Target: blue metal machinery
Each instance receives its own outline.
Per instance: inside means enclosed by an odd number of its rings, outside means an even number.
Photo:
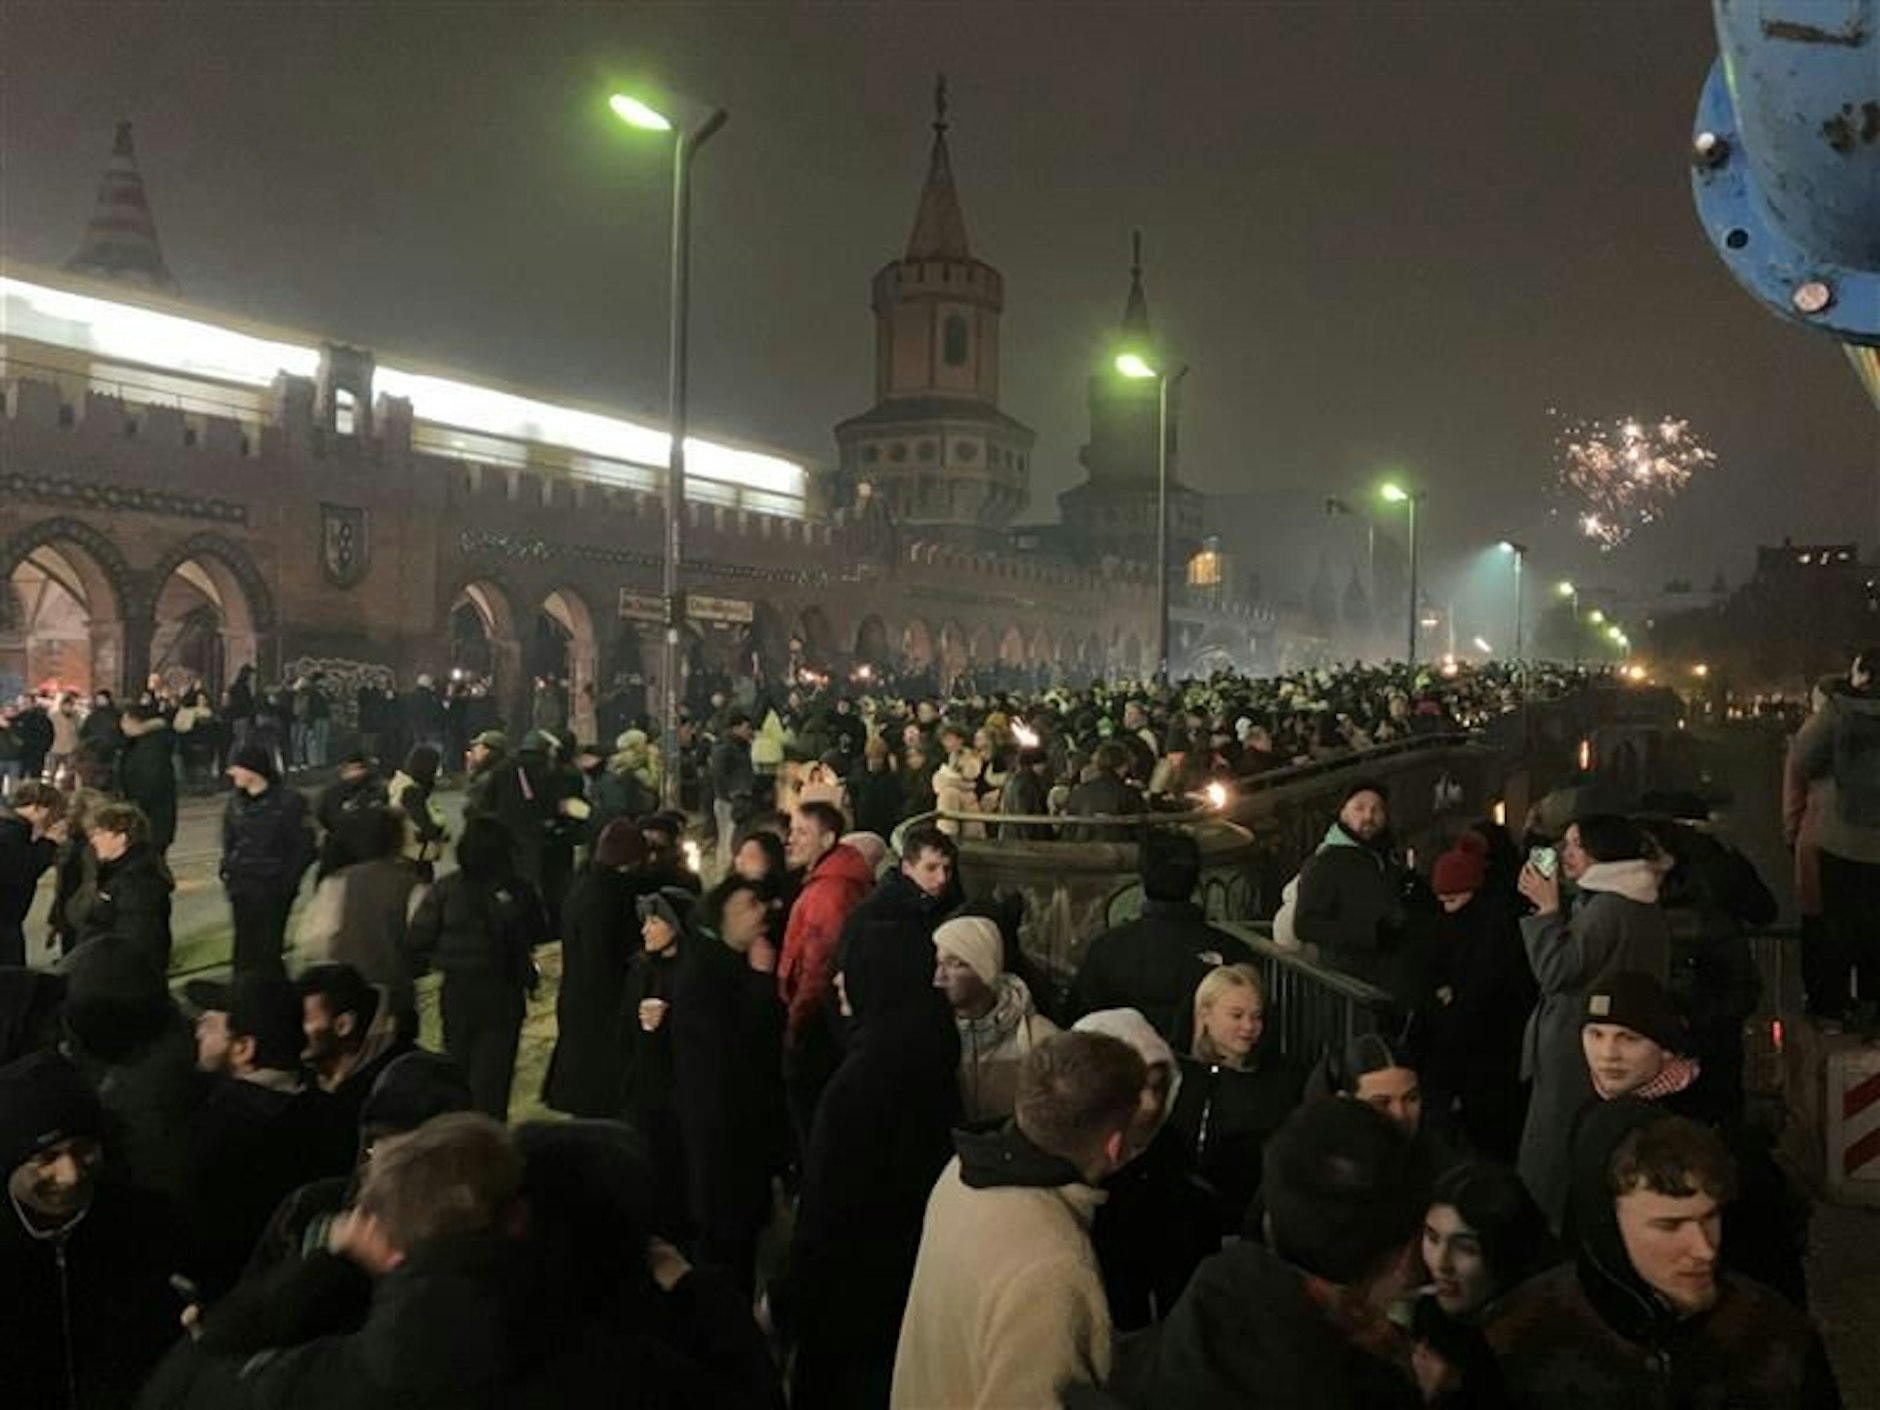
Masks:
[[[1880,409],[1880,0],[1712,0],[1720,53],[1700,99],[1691,154],[1695,202],[1707,235],[1733,276],[1776,315],[1839,339],[1875,404]]]

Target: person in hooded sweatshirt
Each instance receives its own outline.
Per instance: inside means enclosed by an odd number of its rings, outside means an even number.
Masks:
[[[1634,1097],[1595,1107],[1574,1137],[1571,1162],[1573,1262],[1529,1281],[1510,1295],[1485,1331],[1514,1404],[1526,1410],[1556,1410],[1593,1405],[1725,1406],[1735,1410],[1834,1410],[1843,1403],[1819,1335],[1806,1316],[1763,1285],[1730,1272],[1719,1257],[1737,1175],[1721,1140],[1704,1126]]]
[[[887,1404],[902,1314],[921,1239],[922,1215],[935,1180],[953,1152],[951,1132],[960,1117],[957,1028],[942,996],[933,988],[934,956],[930,944],[858,946],[835,978],[839,1002],[853,1026],[847,1054],[823,1093],[803,1158],[801,1196],[786,1268],[769,1292],[776,1327],[797,1346],[792,1403],[832,1410],[878,1410]]]
[[[1317,945],[1324,964],[1390,992],[1404,1011],[1422,1006],[1429,990],[1425,965],[1414,944],[1410,916],[1423,897],[1413,874],[1397,858],[1389,826],[1388,793],[1382,784],[1363,780],[1350,786],[1316,853],[1301,868],[1293,926],[1299,941]]]
[[[1359,1102],[1318,1101],[1298,1109],[1263,1151],[1266,1242],[1244,1239],[1205,1260],[1155,1336],[1122,1350],[1110,1394],[1139,1410],[1209,1410],[1242,1405],[1271,1410],[1413,1410],[1426,1402],[1416,1382],[1411,1343],[1386,1315],[1416,1285],[1418,1235],[1429,1204],[1430,1182],[1400,1128]]]
[[[174,1252],[169,1210],[163,1202],[116,1181],[106,1160],[104,1116],[96,1094],[72,1063],[52,1052],[38,1052],[0,1068],[0,1171],[8,1195],[0,1218],[0,1399],[33,1410],[122,1410],[176,1335],[176,1317],[182,1307],[167,1285]]]
[[[1214,1191],[1200,1176],[1184,1139],[1167,1121],[1183,1080],[1175,1052],[1142,1014],[1130,1008],[1089,1013],[1075,1023],[1074,1031],[1108,1034],[1132,1046],[1145,1063],[1146,1080],[1129,1139],[1131,1155],[1126,1164],[1103,1180],[1104,1201],[1096,1210],[1091,1236],[1101,1272],[1111,1321],[1117,1331],[1132,1331],[1157,1323],[1173,1306],[1201,1261],[1221,1247]]]
[[[543,1089],[544,1105],[570,1115],[599,1118],[618,1115],[622,1063],[621,1001],[630,967],[643,946],[636,900],[657,888],[642,868],[649,852],[636,822],[618,816],[601,829],[588,864],[575,879],[562,913],[562,976],[556,1003],[557,1037]]]
[[[968,1124],[1005,1120],[1014,1113],[1021,1069],[1028,1054],[1060,1029],[1037,1011],[1029,989],[1021,978],[1005,971],[1003,938],[995,920],[963,915],[942,923],[932,932],[937,958],[934,985],[945,994],[959,1030],[961,1050],[959,1076],[964,1116]]]
[[[1659,875],[1646,859],[1646,838],[1637,826],[1621,816],[1594,814],[1578,820],[1567,827],[1558,853],[1558,875],[1547,875],[1531,862],[1521,872],[1519,886],[1536,910],[1521,921],[1523,941],[1541,995],[1524,1036],[1522,1075],[1532,1083],[1517,1167],[1552,1226],[1558,1228],[1567,1208],[1569,1154],[1573,1118],[1593,1093],[1579,1037],[1586,996],[1619,971],[1639,971],[1667,983],[1670,955],[1670,929],[1657,904]],[[1562,902],[1562,877],[1576,888],[1570,901]]]
[[[1137,1153],[1131,1143],[1146,1081],[1146,1066],[1131,1045],[1102,1033],[1053,1035],[1027,1055],[1020,1070],[1014,1118],[995,1131],[956,1133],[957,1156],[942,1173],[928,1201],[918,1257],[898,1343],[890,1404],[898,1410],[934,1407],[1057,1407],[1066,1387],[1099,1384],[1111,1371],[1111,1323],[1089,1229],[1102,1198],[1101,1183]]]
[[[1301,1101],[1305,1076],[1279,1054],[1277,1042],[1269,1039],[1267,987],[1260,971],[1251,965],[1228,965],[1212,971],[1198,986],[1193,997],[1193,1048],[1181,1062],[1182,1082],[1173,1102],[1170,1123],[1213,1192],[1216,1237],[1239,1233],[1259,1187],[1263,1146]]]

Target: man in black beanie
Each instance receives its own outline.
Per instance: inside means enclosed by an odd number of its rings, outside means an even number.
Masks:
[[[1368,1410],[1412,1410],[1424,1402],[1411,1371],[1410,1346],[1388,1320],[1387,1309],[1415,1285],[1419,1233],[1429,1204],[1430,1184],[1407,1135],[1368,1105],[1325,1099],[1297,1110],[1265,1147],[1262,1192],[1266,1202],[1267,1245],[1245,1240],[1202,1262],[1150,1348],[1136,1362],[1125,1352],[1112,1390],[1128,1404],[1158,1410],[1209,1410],[1223,1405],[1361,1406]]]
[[[302,877],[315,858],[316,844],[305,797],[279,780],[271,752],[258,745],[248,745],[233,754],[227,773],[233,785],[223,820],[220,875],[231,904],[234,927],[233,968],[238,975],[252,971],[283,976],[283,950],[287,920]]]
[[[114,1410],[127,1405],[176,1332],[179,1303],[167,1284],[171,1252],[167,1212],[160,1202],[116,1183],[106,1175],[103,1113],[97,1097],[78,1070],[57,1054],[42,1051],[0,1069],[0,1172],[6,1177],[8,1210],[0,1215],[0,1392],[6,1404],[45,1410]]]

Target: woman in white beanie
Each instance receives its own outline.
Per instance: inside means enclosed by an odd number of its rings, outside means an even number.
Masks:
[[[938,956],[934,984],[947,995],[959,1030],[961,1051],[959,1075],[963,1108],[968,1123],[1006,1119],[1014,1112],[1019,1064],[1032,1048],[1060,1029],[1037,1012],[1031,992],[1022,979],[1004,970],[1004,943],[997,923],[984,917],[958,917],[939,925],[933,937]]]

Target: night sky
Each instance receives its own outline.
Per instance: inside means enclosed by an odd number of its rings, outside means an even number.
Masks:
[[[1654,587],[1673,575],[1744,577],[1756,541],[1874,535],[1880,426],[1834,345],[1774,320],[1734,285],[1700,234],[1685,159],[1697,94],[1716,50],[1706,5],[1450,3],[1175,5],[37,5],[0,5],[0,247],[9,257],[56,265],[77,246],[118,117],[130,117],[168,260],[191,300],[495,379],[638,410],[664,406],[667,168],[659,142],[631,135],[603,111],[611,83],[646,74],[726,105],[732,120],[699,159],[693,404],[700,424],[830,462],[832,423],[868,407],[873,386],[868,278],[904,245],[926,159],[934,71],[952,80],[952,154],[975,252],[1005,273],[1004,407],[1037,429],[1031,518],[1053,517],[1085,434],[1084,379],[1123,305],[1131,227],[1145,230],[1151,315],[1190,374],[1183,473],[1204,491],[1271,491],[1277,502],[1365,492],[1393,465],[1427,484],[1430,557],[1455,562],[1508,533],[1534,545],[1534,573]],[[1546,516],[1553,406],[1572,416],[1683,415],[1722,457],[1659,524],[1604,559]]]

